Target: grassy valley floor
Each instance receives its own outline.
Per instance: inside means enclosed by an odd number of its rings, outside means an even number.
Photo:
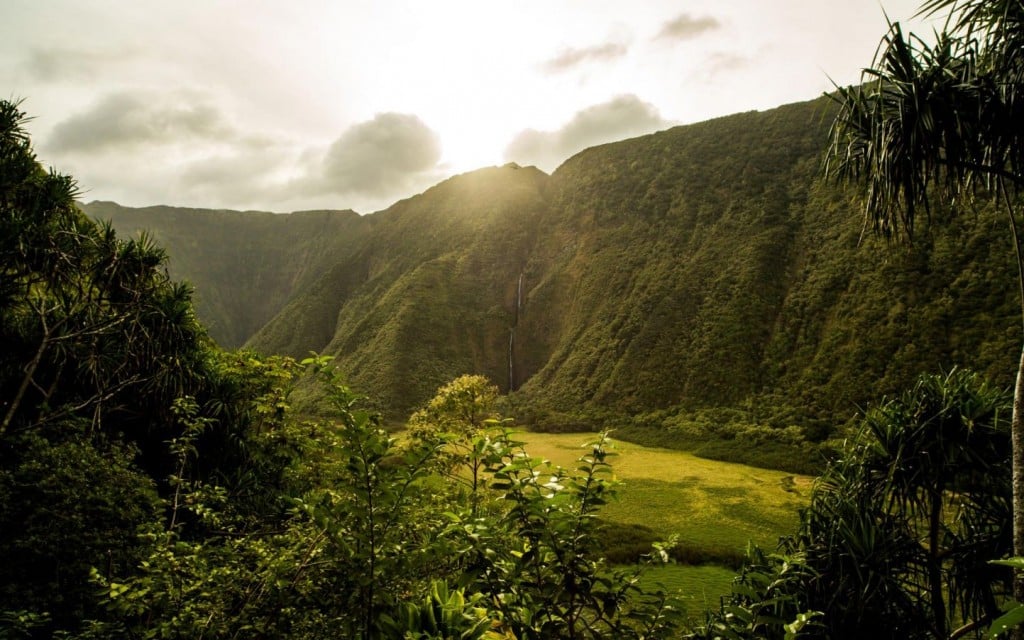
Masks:
[[[616,497],[601,513],[611,523],[649,526],[662,540],[675,533],[684,547],[717,555],[738,555],[751,542],[769,550],[774,549],[779,537],[796,530],[798,509],[808,503],[812,478],[737,464],[703,459],[686,452],[646,447],[613,439],[611,462],[615,479],[620,481]],[[666,589],[679,592],[694,611],[703,610],[705,603],[716,603],[721,595],[727,594],[734,570],[706,564],[698,566],[674,565],[656,569],[644,580],[649,583],[660,582]],[[597,440],[596,433],[558,434],[523,432],[516,434],[517,439],[525,441],[528,454],[568,469],[574,468],[576,460],[587,452],[587,444]]]

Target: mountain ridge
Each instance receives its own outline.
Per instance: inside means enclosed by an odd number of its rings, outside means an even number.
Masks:
[[[319,263],[331,250],[345,252],[366,230],[362,218],[352,210],[312,210],[283,214],[268,212],[186,208],[161,205],[139,208],[123,207],[110,201],[94,201],[81,206],[91,217],[110,221],[120,234],[134,236],[143,231],[149,231],[170,256],[170,270],[174,278],[189,281],[197,287],[195,302],[198,314],[217,341],[228,348],[241,346],[251,335],[274,316],[297,289],[305,287],[325,266]]]
[[[538,420],[670,414],[710,407],[742,408],[756,420],[777,426],[841,421],[868,400],[900,390],[919,372],[969,365],[1002,384],[1009,382],[1017,327],[1009,242],[990,208],[933,227],[910,246],[890,246],[870,236],[862,241],[857,196],[819,176],[832,104],[824,98],[763,111],[736,114],[584,150],[549,174],[508,164],[458,175],[380,212],[341,225],[330,238],[309,245],[297,223],[290,248],[278,246],[267,262],[292,273],[271,297],[276,307],[245,342],[258,350],[302,356],[310,350],[330,354],[354,386],[378,401],[397,420],[430,397],[439,385],[462,373],[485,373]],[[202,274],[193,276],[201,296],[226,295],[231,287],[256,286],[256,277],[204,285]],[[114,227],[138,229],[126,213]]]

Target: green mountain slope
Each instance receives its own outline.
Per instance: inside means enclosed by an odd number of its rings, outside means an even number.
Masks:
[[[868,236],[860,243],[861,222],[855,197],[818,177],[829,119],[828,101],[820,100],[758,113],[742,114],[585,151],[554,173],[549,190],[554,221],[575,238],[571,255],[552,272],[551,285],[573,293],[564,333],[550,359],[523,388],[524,395],[564,412],[589,407],[630,414],[672,407],[737,406],[748,408],[756,421],[831,419],[852,414],[857,405],[907,386],[917,373],[958,365],[978,368],[1007,383],[1019,337],[1010,245],[1001,219],[984,210],[948,228],[937,225],[911,247],[891,246]],[[544,284],[531,289],[528,301],[545,298]]]
[[[820,180],[819,167],[830,115],[827,99],[741,114],[585,150],[548,176],[533,168],[495,167],[456,177],[384,211],[341,224],[331,249],[323,236],[299,259],[280,244],[304,246],[301,225],[266,242],[278,277],[291,284],[262,309],[279,311],[247,343],[261,350],[301,355],[311,350],[333,354],[352,384],[399,418],[430,397],[437,386],[462,373],[484,373],[513,395],[520,410],[548,419],[650,415],[671,417],[674,411],[726,406],[746,413],[752,421],[773,424],[831,424],[852,414],[858,405],[907,385],[917,373],[960,365],[981,370],[1001,383],[1009,382],[1020,332],[1009,242],[1002,219],[985,208],[950,225],[936,224],[909,247],[860,237],[861,225],[855,195]],[[224,316],[245,317],[251,301],[230,298],[230,281],[218,283],[216,297],[239,305]],[[241,283],[254,263],[220,255]],[[218,252],[215,243],[192,252],[197,258]],[[173,258],[185,262],[176,245],[167,244]],[[203,299],[204,286],[197,275],[190,275]],[[177,231],[202,245],[201,234]]]
[[[439,384],[466,372],[481,372],[508,388],[508,343],[515,316],[516,287],[519,274],[539,236],[538,220],[547,210],[542,191],[548,177],[538,170],[509,166],[461,175],[373,216],[373,232],[361,249],[346,260],[340,260],[311,287],[307,295],[299,296],[276,318],[252,338],[251,345],[262,350],[301,355],[312,349],[336,355],[336,363],[347,373],[352,384],[381,401],[383,406],[402,416],[435,392]],[[334,329],[332,338],[316,344],[307,338],[326,325]]]
[[[229,348],[241,346],[251,335],[276,315],[296,291],[303,290],[338,258],[348,255],[359,246],[370,225],[353,211],[312,211],[283,215],[261,212],[191,209],[168,207],[126,208],[111,202],[100,201],[82,205],[83,210],[93,218],[110,221],[120,235],[133,237],[143,230],[148,231],[169,254],[171,275],[176,279],[189,281],[195,286],[197,313],[220,344]]]

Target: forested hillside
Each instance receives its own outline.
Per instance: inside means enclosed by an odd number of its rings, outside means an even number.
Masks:
[[[197,286],[196,308],[208,329],[221,346],[231,348],[240,346],[276,314],[290,297],[313,281],[335,260],[350,254],[361,242],[369,225],[353,211],[306,211],[283,216],[265,212],[185,209],[163,206],[129,209],[110,202],[96,201],[83,207],[91,217],[107,220],[123,235],[133,237],[145,230],[170,254],[169,268],[174,277],[192,282]]]
[[[563,412],[584,406],[631,414],[669,407],[731,406],[750,412],[752,421],[777,424],[850,416],[858,403],[905,388],[917,373],[967,364],[1004,383],[1011,379],[1018,334],[1011,249],[1001,220],[980,211],[977,217],[922,235],[912,247],[889,245],[869,235],[861,240],[862,220],[854,197],[820,177],[821,152],[831,115],[829,100],[821,100],[763,112],[741,114],[585,151],[554,173],[549,190],[552,229],[545,246],[546,272],[531,280],[523,320],[557,314],[563,326],[556,347],[522,391]]]
[[[513,164],[462,174],[373,215],[325,211],[290,214],[80,205],[77,180],[38,161],[19,102],[0,100],[0,542],[0,639],[243,638],[466,639],[944,640],[1017,636],[1024,618],[1024,361],[1010,390],[1024,307],[1024,256],[1018,231],[1024,163],[1020,84],[1024,74],[1024,2],[929,0],[922,12],[950,11],[933,44],[891,25],[863,82],[820,100],[736,115],[582,151],[551,174]],[[192,285],[194,281],[216,341],[197,316]]]
[[[331,355],[355,388],[371,390],[393,417],[402,418],[446,381],[462,373],[483,373],[514,394],[522,413],[551,424],[641,415],[654,424],[677,421],[677,415],[716,406],[737,410],[752,424],[828,426],[848,418],[867,400],[905,388],[921,372],[968,365],[1002,384],[1010,382],[1018,333],[1009,242],[1001,221],[984,210],[921,235],[908,248],[861,236],[861,218],[854,196],[820,177],[832,104],[825,98],[762,112],[744,113],[586,150],[548,176],[533,168],[490,168],[456,177],[372,216],[318,213],[277,217],[221,212],[188,213],[223,232],[187,231],[174,212],[119,210],[113,222],[123,232],[150,227],[172,255],[173,273],[197,284],[201,316],[232,330],[232,344],[248,334],[248,345],[263,351],[301,356],[312,350]],[[110,205],[85,207],[92,216],[103,217]]]

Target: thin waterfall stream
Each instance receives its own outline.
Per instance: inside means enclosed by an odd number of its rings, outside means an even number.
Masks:
[[[509,330],[508,361],[508,369],[509,391],[514,391],[516,387],[514,364],[515,340],[516,329],[519,321],[522,300],[523,272],[521,271],[518,278],[517,288],[516,301],[512,325]]]

